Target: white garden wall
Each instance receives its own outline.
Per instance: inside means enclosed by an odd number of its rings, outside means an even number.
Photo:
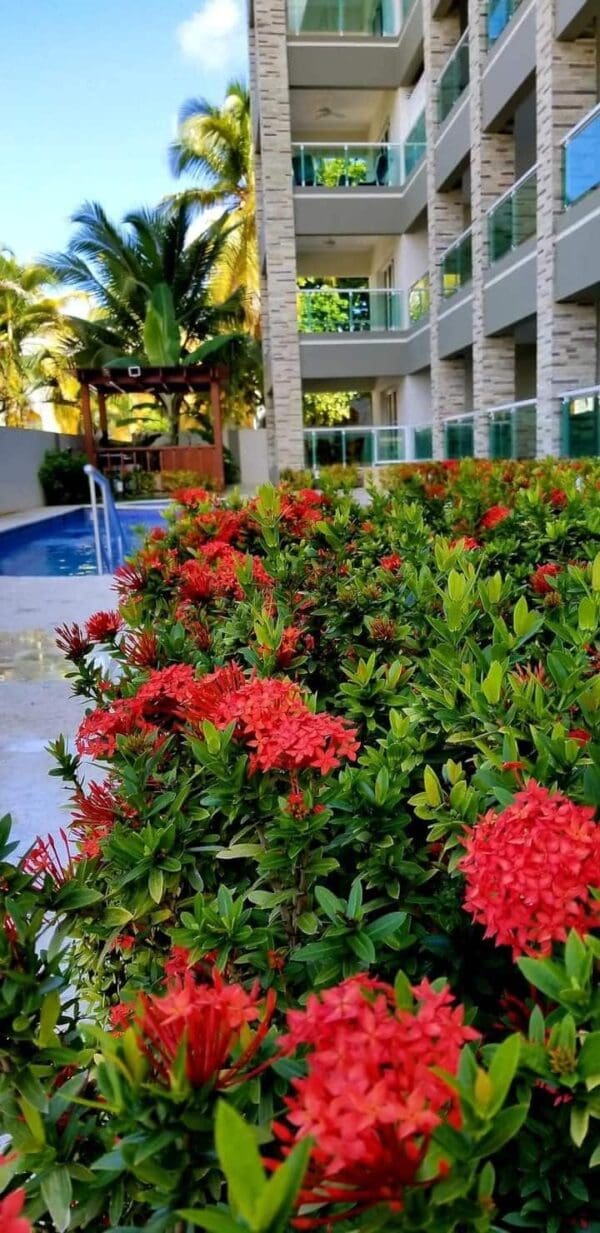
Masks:
[[[47,450],[72,448],[75,452],[82,447],[82,437],[42,431],[10,428],[0,428],[0,514],[25,511],[45,505],[43,495],[37,476],[38,469]]]

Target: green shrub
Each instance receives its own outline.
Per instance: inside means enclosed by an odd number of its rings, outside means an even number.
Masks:
[[[74,504],[88,501],[89,497],[88,481],[83,469],[87,461],[85,455],[67,450],[61,451],[47,451],[38,472],[38,477],[44,493],[46,505]]]

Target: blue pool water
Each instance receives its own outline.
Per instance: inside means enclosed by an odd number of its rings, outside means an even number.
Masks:
[[[97,574],[97,568],[90,508],[81,508],[65,514],[56,515],[25,526],[0,532],[0,576],[80,576]],[[134,551],[140,540],[140,536],[152,528],[165,525],[162,511],[165,506],[129,506],[118,510],[124,536],[126,553]],[[102,514],[100,510],[100,523],[102,528]]]

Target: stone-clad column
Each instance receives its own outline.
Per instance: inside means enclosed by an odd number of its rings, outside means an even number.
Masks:
[[[482,75],[487,59],[486,6],[479,0],[469,0],[470,79],[471,99],[471,149],[473,289],[473,403],[475,414],[475,455],[485,458],[489,451],[489,429],[488,408],[515,401],[515,353],[514,334],[500,337],[486,337],[484,322],[484,285],[489,263],[487,212],[494,203],[514,182],[514,142],[511,134],[484,132],[482,125]]]
[[[435,144],[438,133],[437,83],[450,54],[460,37],[459,21],[456,12],[440,20],[433,19],[434,0],[423,0],[424,44],[424,62],[428,85],[426,96],[429,268],[430,278],[431,391],[433,419],[433,453],[436,458],[444,457],[444,418],[465,411],[465,378],[464,363],[461,359],[441,360],[439,353],[439,315],[443,305],[441,290],[441,255],[463,230],[463,205],[461,191],[437,192],[435,181]]]
[[[254,0],[254,28],[251,34],[251,62],[254,107],[258,109],[260,132],[260,152],[258,162],[258,194],[262,207],[258,217],[260,258],[264,271],[262,281],[262,307],[265,371],[265,399],[272,457],[277,470],[284,467],[301,468],[304,462],[302,412],[302,393],[296,295],[296,259],[291,151],[290,99],[287,56],[287,0]]]
[[[536,19],[538,184],[537,220],[537,326],[538,338],[537,383],[538,398],[537,443],[539,456],[560,452],[560,419],[559,396],[565,389],[595,384],[597,355],[595,306],[575,303],[556,303],[554,299],[554,237],[562,209],[562,140],[569,130],[596,103],[596,48],[594,38],[582,38],[569,42],[558,42],[554,36],[554,5],[539,0]]]

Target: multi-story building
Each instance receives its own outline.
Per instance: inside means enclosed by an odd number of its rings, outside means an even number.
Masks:
[[[600,453],[600,0],[250,0],[250,44],[262,284],[267,417],[273,469],[345,459],[377,462],[412,458]],[[352,390],[354,427],[344,433],[305,431],[301,412],[304,393]]]

